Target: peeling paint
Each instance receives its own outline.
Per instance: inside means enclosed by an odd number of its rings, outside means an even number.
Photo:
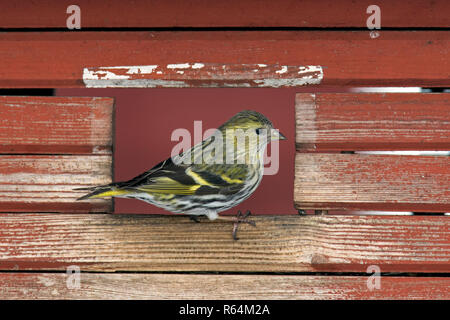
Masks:
[[[293,78],[275,78],[257,79],[253,80],[258,86],[263,87],[275,87],[273,88],[282,87],[300,86],[309,85],[316,85],[320,84],[323,78],[323,70],[321,66],[302,66],[298,68],[298,74],[302,75],[304,76]],[[287,66],[283,66],[281,70],[275,72],[279,74],[285,73],[289,70]]]
[[[222,87],[251,87],[250,83],[223,83]]]
[[[167,80],[153,79],[134,79],[132,80],[109,80],[111,81],[105,80],[89,80],[85,81],[86,87],[95,88],[101,88],[118,87],[127,88],[125,87],[132,88],[146,88],[169,87],[176,88],[189,87],[189,85],[184,81]]]
[[[283,67],[279,70],[275,71],[275,73],[280,74],[286,73],[288,71],[288,67],[286,66],[281,66]]]
[[[182,64],[168,64],[167,67],[169,69],[186,69],[191,67],[189,63],[184,63]]]
[[[269,79],[253,80],[253,82],[257,84],[260,87],[270,87],[274,88],[283,87],[302,86],[310,84],[319,84],[320,80],[310,77],[304,77],[306,78],[302,78],[280,79]]]
[[[204,67],[205,65],[202,63],[195,63],[192,65],[192,69],[200,69]]]
[[[126,72],[129,74],[150,74],[159,66],[155,65],[150,65],[149,66],[145,66],[127,67],[130,69]]]
[[[105,80],[113,80],[128,79],[131,77],[124,75],[117,75],[113,72],[100,70],[96,71],[90,71],[89,69],[85,68],[84,67],[83,74],[83,81],[96,80],[102,79]]]
[[[149,88],[162,87],[273,87],[287,87],[320,84],[323,78],[323,70],[321,66],[299,66],[256,64],[223,64],[194,62],[196,63],[189,63],[167,64],[165,68],[157,65],[133,66],[120,66],[87,68],[83,68],[83,81],[87,87],[103,88],[112,87],[145,87]]]
[[[299,69],[298,74],[300,74],[310,72],[319,72],[322,76],[323,77],[323,68],[321,66],[317,66],[311,65],[309,66],[301,66],[297,69]]]

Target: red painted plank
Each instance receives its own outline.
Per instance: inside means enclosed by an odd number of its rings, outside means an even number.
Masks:
[[[450,219],[446,217],[402,216],[255,216],[256,227],[244,225],[240,228],[239,241],[234,241],[231,236],[232,225],[224,222],[208,222],[194,223],[186,217],[176,216],[123,215],[89,214],[82,215],[40,214],[0,214],[0,270],[58,270],[65,271],[67,266],[78,265],[82,271],[160,271],[287,272],[312,272],[323,271],[346,272],[366,272],[369,265],[377,265],[381,272],[448,272],[450,268]]]
[[[450,43],[450,36],[448,32],[406,32],[385,31],[379,38],[371,39],[367,32],[303,32],[299,31],[271,32],[235,32],[91,32],[5,33],[0,35],[0,87],[84,87],[83,72],[84,68],[118,67],[129,66],[134,68],[151,65],[166,66],[170,64],[194,63],[231,65],[240,64],[261,64],[285,66],[321,66],[324,71],[322,85],[443,86],[450,86],[448,74],[450,63],[446,56]],[[239,79],[254,79],[254,72],[244,71]],[[199,86],[198,82],[188,82],[187,86]],[[154,79],[162,79],[154,72]],[[212,75],[205,75],[209,80]]]
[[[368,16],[366,12],[368,5],[377,4],[381,10],[381,27],[449,27],[448,13],[450,9],[449,1],[441,0],[428,1],[412,0],[405,2],[382,0],[374,1],[330,0],[305,0],[301,1],[291,0],[270,1],[238,0],[218,1],[196,0],[185,1],[179,0],[136,0],[131,3],[118,0],[103,1],[93,0],[77,0],[76,4],[81,8],[81,28],[142,27],[152,28],[157,27],[360,27],[365,28]],[[42,0],[38,2],[28,0],[18,2],[11,1],[2,3],[0,13],[0,28],[66,28],[66,8],[75,2],[66,0],[55,1],[49,0]]]
[[[319,151],[390,150],[450,150],[450,97],[445,94],[400,93],[386,94],[371,93],[341,94],[316,93],[318,94],[296,94],[296,144],[297,150],[302,152]]]
[[[294,188],[294,201],[297,209],[352,210],[420,211],[427,212],[450,212],[450,157],[440,156],[405,156],[383,155],[341,154],[315,154],[297,153],[296,158]]]
[[[346,299],[418,299],[450,299],[450,277],[403,277],[381,276],[379,288],[369,289],[367,284],[369,275],[365,276],[320,276],[298,275],[228,275],[205,274],[138,274],[80,273],[80,287],[70,289],[67,285],[69,275],[63,273],[0,273],[0,298],[4,300],[19,299],[154,299],[196,300],[227,299],[251,300],[262,299]]]
[[[110,212],[112,208],[112,202],[109,198],[86,202],[77,201],[75,200],[86,192],[80,191],[73,191],[74,188],[104,184],[111,182],[112,155],[37,156],[3,155],[0,158],[0,212]]]
[[[24,97],[9,96],[0,98],[0,153],[17,153],[28,154],[32,153],[65,154],[111,154],[112,140],[112,125],[113,99],[107,98]]]

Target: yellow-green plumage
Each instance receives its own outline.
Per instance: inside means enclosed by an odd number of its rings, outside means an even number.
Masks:
[[[237,114],[220,127],[212,137],[206,139],[189,150],[175,157],[167,159],[148,171],[128,181],[114,183],[89,189],[93,191],[79,199],[109,197],[109,196],[139,199],[163,208],[175,213],[182,213],[192,215],[205,215],[212,219],[217,218],[219,212],[226,210],[238,204],[248,198],[258,186],[263,176],[263,155],[266,145],[271,141],[285,139],[281,134],[273,130],[272,123],[263,115],[254,111],[244,111]],[[261,132],[269,133],[266,138]],[[243,141],[242,131],[245,135]]]

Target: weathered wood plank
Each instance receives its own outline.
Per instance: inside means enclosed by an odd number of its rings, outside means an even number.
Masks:
[[[445,94],[397,93],[390,94],[368,93],[356,93],[352,94],[342,93],[331,94],[325,93],[315,94],[296,94],[296,147],[300,152],[321,151],[388,150],[450,150],[450,96]]]
[[[324,27],[357,27],[366,28],[366,21],[369,16],[366,11],[371,2],[365,1],[339,0],[341,1],[325,0],[318,1],[310,0],[281,0],[277,1],[229,0],[225,2],[200,0],[181,1],[159,0],[146,1],[140,0],[130,3],[118,0],[101,1],[95,0],[79,0],[75,3],[81,8],[81,28],[110,28],[133,27],[143,28],[168,27]],[[442,0],[427,1],[411,0],[406,3],[386,0],[379,0],[375,3],[381,8],[382,27],[449,27],[448,14],[450,7],[448,1]],[[66,28],[66,9],[71,3],[63,1],[42,0],[38,2],[32,1],[4,2],[0,11],[0,28]]]
[[[78,197],[85,193],[84,191],[73,191],[74,188],[111,183],[112,167],[112,155],[41,156],[1,155],[0,160],[0,212],[111,212],[113,202],[109,199],[101,199],[90,201],[75,201]]]
[[[161,299],[180,300],[203,299],[207,300],[216,299],[238,300],[269,299],[397,299],[450,299],[450,278],[442,277],[400,277],[382,276],[379,289],[368,290],[367,281],[368,277],[360,276],[326,276],[262,275],[152,274],[112,274],[80,273],[80,288],[67,288],[68,275],[61,273],[0,273],[0,299],[6,300],[17,299]]]
[[[297,209],[374,210],[438,212],[450,212],[450,157],[440,156],[409,156],[387,155],[339,154],[315,154],[297,153],[295,163],[294,198],[295,205]]]
[[[113,98],[86,98],[78,97],[74,98],[66,97],[28,97],[6,96],[0,98],[0,153],[23,153],[28,154],[32,153],[45,154],[111,154],[112,138],[112,128]]]
[[[140,67],[151,66],[167,67],[172,64],[188,64],[255,65],[260,64],[286,66],[320,66],[324,70],[321,85],[444,86],[450,86],[449,70],[450,62],[447,58],[450,36],[448,32],[434,31],[409,32],[383,31],[381,37],[370,39],[368,32],[272,31],[250,32],[232,31],[220,32],[205,32],[43,32],[38,34],[22,32],[0,34],[0,86],[7,88],[14,87],[84,87],[87,81],[93,76],[84,68],[107,68],[128,66],[137,71]],[[193,86],[208,85],[214,75],[206,73],[197,75],[200,81],[191,82],[186,76],[183,86]],[[171,77],[155,73],[148,75],[151,80],[165,80],[161,83],[153,82],[154,86],[165,86]],[[255,79],[254,71],[242,71],[240,79]],[[105,74],[102,78],[109,77],[122,83],[123,77]],[[71,59],[60,59],[72,51]],[[238,84],[231,82],[226,83],[231,87]],[[208,80],[202,84],[204,78]]]
[[[378,265],[382,272],[448,272],[450,268],[450,221],[449,217],[393,216],[255,216],[256,228],[244,224],[239,232],[240,241],[233,241],[231,235],[232,226],[221,222],[208,222],[194,223],[186,217],[175,216],[121,215],[92,214],[86,215],[23,214],[0,214],[0,270],[65,270],[66,266],[77,265],[84,271],[204,271],[266,272],[339,271],[366,272],[368,265]]]
[[[169,64],[165,66],[152,65],[144,66],[123,66],[88,68],[83,69],[83,81],[87,87],[103,88],[108,87],[146,87],[150,88],[159,87],[243,87],[289,87],[320,84],[323,78],[323,70],[321,66],[290,66],[259,64],[231,64],[209,63],[182,63],[180,64]]]

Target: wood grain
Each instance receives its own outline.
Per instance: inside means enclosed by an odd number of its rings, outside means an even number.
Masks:
[[[450,212],[450,157],[440,156],[409,156],[387,155],[339,154],[313,154],[297,153],[295,162],[294,200],[296,208],[300,209],[345,210],[375,210],[398,211],[444,212]]]
[[[403,277],[381,276],[380,289],[369,290],[367,284],[368,276],[321,276],[265,275],[161,274],[116,274],[80,273],[80,288],[67,288],[68,275],[61,273],[0,273],[0,299],[8,300],[15,299],[142,299],[187,300],[196,299],[209,300],[213,299],[240,300],[314,299],[318,300],[341,299],[450,299],[450,278],[442,277]]]
[[[100,199],[88,201],[75,201],[86,191],[74,191],[75,188],[111,183],[112,155],[76,155],[56,156],[52,155],[46,156],[0,155],[0,212],[109,212],[113,209],[111,199]]]
[[[344,0],[337,1],[329,0],[316,1],[312,0],[283,0],[275,1],[229,0],[225,2],[201,0],[182,1],[178,0],[136,0],[131,4],[118,0],[101,1],[95,0],[77,0],[76,4],[81,8],[81,28],[115,28],[132,27],[136,28],[181,27],[298,27],[302,28],[315,27],[355,27],[366,28],[366,21],[369,16],[366,12],[367,8],[373,2]],[[406,3],[386,0],[379,0],[375,3],[381,8],[382,28],[391,27],[449,27],[448,14],[450,7],[448,1],[442,0],[427,1],[411,0]],[[0,11],[0,28],[66,28],[66,8],[73,2],[63,1],[40,0],[39,2],[23,0],[19,2],[4,2]]]
[[[297,150],[302,152],[321,151],[389,150],[450,150],[450,96],[443,94],[409,93],[405,94],[397,93],[356,93],[352,94],[342,93],[319,93],[315,94],[296,94],[296,144]]]
[[[0,98],[0,153],[33,154],[111,154],[112,140],[112,128],[113,98],[85,98],[79,97],[75,98],[65,97],[28,97],[6,96]]]
[[[370,38],[368,31],[332,31],[328,32],[312,31],[215,31],[192,32],[42,32],[38,34],[22,32],[0,33],[0,86],[5,88],[84,87],[83,70],[87,68],[130,66],[134,67],[154,65],[163,66],[182,63],[243,64],[261,64],[287,66],[323,66],[324,73],[321,85],[336,85],[359,86],[369,85],[382,86],[450,86],[450,79],[448,73],[450,62],[447,55],[450,44],[450,33],[443,31],[420,31],[416,32],[382,31],[381,36],[375,39]],[[254,73],[248,72],[242,76],[252,79]],[[69,59],[62,59],[68,52],[72,53]],[[194,81],[190,86],[198,86]]]
[[[238,235],[241,239],[235,242],[231,237],[232,225],[222,222],[209,222],[193,223],[188,217],[174,216],[84,214],[76,215],[33,214],[0,214],[0,270],[65,270],[66,266],[77,265],[84,271],[165,271],[284,272],[324,271],[347,272],[366,272],[368,265],[378,265],[382,272],[448,272],[450,268],[450,221],[449,217],[392,216],[255,216],[256,228],[243,224]]]

